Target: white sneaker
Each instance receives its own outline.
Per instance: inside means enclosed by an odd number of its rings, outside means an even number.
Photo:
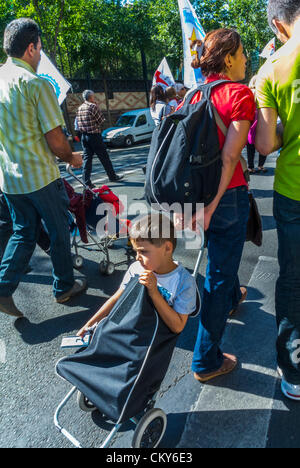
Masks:
[[[281,389],[282,391],[285,396],[290,399],[295,401],[299,401],[300,403],[300,385],[296,385],[290,384],[286,381],[283,379],[282,378]]]

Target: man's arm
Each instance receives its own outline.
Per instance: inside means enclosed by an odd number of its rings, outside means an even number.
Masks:
[[[60,126],[48,132],[45,135],[46,140],[49,147],[53,154],[59,158],[67,163],[71,164],[73,167],[78,168],[82,166],[82,158],[81,153],[77,152],[72,152],[70,145],[62,130]]]
[[[277,121],[278,115],[277,111],[273,108],[262,108],[258,110],[258,121],[257,125],[255,142],[255,146],[258,152],[263,155],[267,155],[277,150],[282,147],[283,143],[283,131],[282,126],[277,126]]]

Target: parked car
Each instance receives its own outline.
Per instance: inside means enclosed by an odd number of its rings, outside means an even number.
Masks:
[[[147,109],[143,109],[127,112],[121,115],[118,120],[115,127],[108,128],[102,132],[103,139],[106,144],[114,146],[120,146],[124,145],[129,147],[134,143],[142,141],[150,140],[154,129],[155,125],[150,113],[150,109],[148,107]]]

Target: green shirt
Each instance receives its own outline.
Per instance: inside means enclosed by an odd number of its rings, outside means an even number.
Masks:
[[[0,69],[0,187],[3,192],[9,194],[24,194],[34,192],[48,185],[60,177],[59,169],[55,161],[55,157],[48,146],[44,135],[58,126],[64,126],[64,120],[52,85],[45,78],[38,77],[30,65],[19,59],[9,57],[7,61]]]
[[[263,66],[259,72],[256,84],[256,93],[258,108],[272,108],[276,109],[284,127],[283,144],[277,163],[275,174],[274,188],[278,193],[294,200],[300,201],[300,41],[299,32],[295,30],[295,33],[290,40],[277,51]]]

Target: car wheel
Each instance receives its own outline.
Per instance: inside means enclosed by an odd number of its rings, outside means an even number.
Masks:
[[[128,147],[132,146],[133,142],[133,139],[131,135],[129,135],[125,137],[124,143],[126,147]]]

